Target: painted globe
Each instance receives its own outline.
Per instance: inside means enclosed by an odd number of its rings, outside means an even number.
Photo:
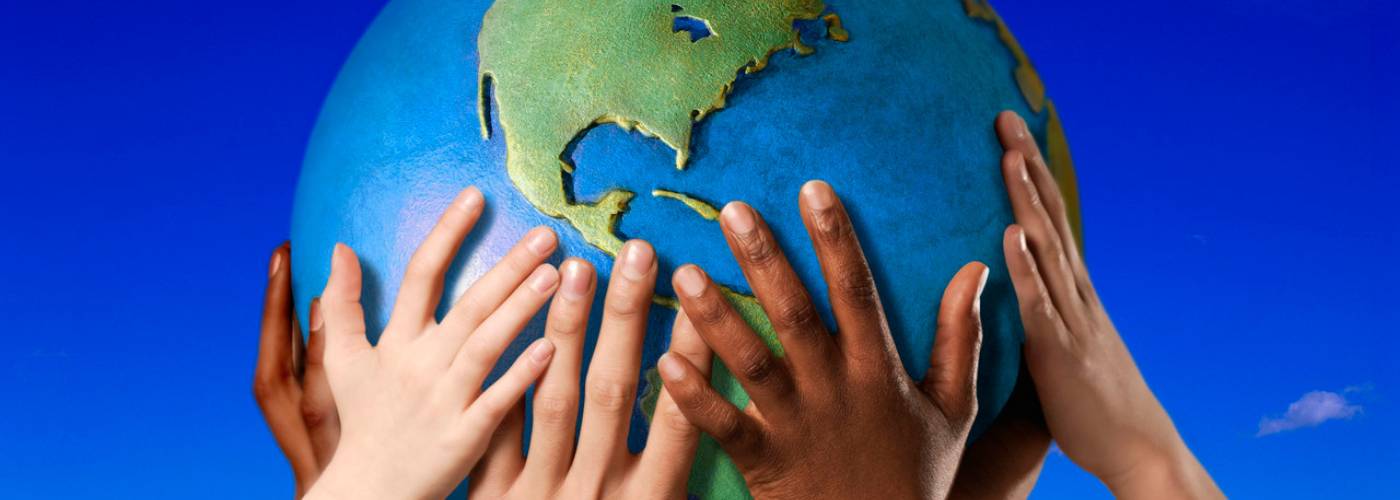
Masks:
[[[489,208],[450,271],[444,305],[460,294],[530,228],[545,224],[561,235],[560,254],[591,260],[605,277],[623,240],[641,237],[656,246],[663,277],[680,264],[695,262],[736,292],[733,298],[760,334],[773,337],[720,233],[715,208],[742,199],[764,214],[830,322],[823,279],[797,212],[798,187],[809,179],[826,179],[847,202],[871,262],[904,365],[916,379],[924,376],[935,334],[936,307],[944,286],[961,264],[978,259],[992,268],[983,299],[984,334],[974,437],[996,417],[1016,381],[1022,337],[1014,296],[1001,254],[1001,232],[1013,220],[1001,178],[992,118],[1005,108],[1026,116],[1073,206],[1072,166],[1056,113],[1027,57],[993,9],[980,0],[394,0],[380,14],[353,52],[332,88],[311,138],[298,185],[292,225],[295,293],[302,319],[327,278],[332,244],[345,241],[357,250],[366,272],[364,299],[371,338],[383,327],[409,256],[457,191],[474,184],[486,194]],[[629,446],[643,445],[657,390],[654,362],[667,347],[673,310],[668,280],[662,278],[647,337]],[[744,496],[742,478],[712,441],[704,440],[688,488],[698,498]],[[740,405],[747,397],[721,369],[713,383]],[[542,331],[538,318],[507,353],[516,354]]]

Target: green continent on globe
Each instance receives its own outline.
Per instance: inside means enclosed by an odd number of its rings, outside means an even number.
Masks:
[[[486,13],[479,37],[481,93],[479,107],[483,135],[489,135],[489,88],[493,89],[501,126],[506,138],[508,175],[529,202],[546,215],[567,219],[589,243],[614,256],[623,243],[613,229],[634,193],[613,189],[591,203],[575,200],[562,178],[574,168],[564,156],[570,144],[593,125],[610,123],[657,138],[676,151],[676,168],[683,168],[688,158],[692,125],[723,106],[739,71],[759,72],[773,53],[790,48],[806,54],[812,50],[802,44],[793,22],[822,19],[825,6],[821,0],[677,0],[673,3],[626,0],[577,1],[543,0],[497,0]],[[842,40],[846,35],[837,17],[825,16],[830,38]]]

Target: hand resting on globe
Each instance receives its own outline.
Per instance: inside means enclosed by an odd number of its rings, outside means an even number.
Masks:
[[[1027,495],[1044,456],[1047,431],[1069,458],[1102,481],[1120,498],[1224,498],[1222,493],[1180,437],[1165,410],[1151,392],[1107,314],[1093,286],[1070,227],[1062,194],[1024,120],[1014,113],[1004,111],[996,121],[996,132],[1005,150],[1001,167],[1017,223],[1005,231],[1003,246],[1020,307],[1026,335],[1024,358],[1038,401],[1022,402],[1030,411],[1005,413],[965,455],[955,491],[958,498],[1002,498]]]
[[[722,289],[694,264],[679,268],[672,279],[685,315],[752,398],[743,410],[722,398],[699,367],[678,353],[665,354],[657,365],[666,386],[687,418],[717,441],[741,471],[751,493],[758,499],[862,498],[943,498],[948,490],[977,408],[974,388],[981,336],[979,297],[988,272],[982,263],[969,263],[951,280],[939,310],[938,328],[929,375],[922,383],[912,380],[901,365],[871,273],[844,207],[826,182],[812,181],[802,187],[800,209],[824,273],[838,329],[834,335],[828,332],[807,291],[778,246],[768,226],[751,207],[739,202],[729,203],[720,216],[723,232],[744,274],[771,321],[784,353],[775,355],[725,298]]]
[[[558,349],[553,362],[535,390],[532,408],[533,424],[527,457],[521,454],[525,411],[519,404],[498,430],[484,459],[470,477],[470,498],[547,499],[587,499],[592,498],[667,499],[684,498],[700,432],[685,419],[665,390],[661,392],[644,452],[632,455],[627,448],[629,424],[637,397],[637,377],[658,268],[654,250],[646,242],[635,240],[625,243],[607,289],[600,331],[588,372],[582,422],[575,451],[575,428],[578,423],[580,374],[586,334],[597,281],[593,267],[583,259],[571,258],[562,265],[563,282],[549,309],[545,335]],[[678,316],[672,330],[671,349],[708,372],[712,356],[683,314]]]

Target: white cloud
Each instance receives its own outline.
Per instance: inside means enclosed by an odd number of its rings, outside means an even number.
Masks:
[[[1297,401],[1291,404],[1283,416],[1279,418],[1264,417],[1260,422],[1257,437],[1308,427],[1316,426],[1330,420],[1349,419],[1363,411],[1361,406],[1350,404],[1343,395],[1328,391],[1313,391],[1305,394]]]

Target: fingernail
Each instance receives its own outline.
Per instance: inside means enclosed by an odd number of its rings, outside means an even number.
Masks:
[[[723,208],[722,215],[727,227],[730,231],[737,235],[746,235],[750,233],[754,230],[756,224],[752,209],[746,205],[740,202],[732,202]]]
[[[692,265],[687,265],[677,271],[675,277],[675,282],[676,286],[681,293],[691,297],[697,297],[703,292],[705,285],[705,280],[698,268]]]
[[[331,266],[330,275],[335,277],[338,269],[344,266],[343,262],[348,256],[349,247],[343,243],[336,243],[333,248],[333,252],[331,260]]]
[[[534,346],[530,347],[529,356],[532,361],[538,364],[543,364],[549,361],[554,352],[555,348],[552,342],[545,338],[541,338],[535,342]]]
[[[1016,133],[1018,139],[1023,139],[1029,135],[1028,125],[1024,118],[1018,113],[1015,114],[1017,124],[1017,128]]]
[[[835,196],[830,186],[826,183],[822,181],[810,181],[802,187],[801,193],[809,208],[815,210],[824,210],[829,208],[835,204]]]
[[[308,323],[311,332],[320,332],[323,326],[323,320],[320,308],[319,298],[312,300],[310,307],[309,321]]]
[[[563,275],[561,289],[563,296],[571,300],[580,300],[584,299],[587,292],[592,281],[593,276],[586,265],[582,261],[570,260],[564,263],[562,271]]]
[[[1019,155],[1018,169],[1020,180],[1024,183],[1030,184],[1029,171],[1027,160],[1023,155]]]
[[[280,245],[274,252],[270,261],[268,274],[269,278],[275,276],[281,268],[283,257]]]
[[[685,369],[680,365],[680,361],[676,359],[669,352],[662,355],[659,359],[657,365],[659,373],[664,380],[672,383],[680,381],[685,377]]]
[[[546,265],[542,265],[533,272],[528,282],[528,286],[537,293],[545,294],[550,293],[558,278],[557,273],[552,266]]]
[[[555,244],[555,236],[552,230],[542,227],[533,231],[526,243],[528,249],[533,253],[540,256],[545,256],[551,253]]]
[[[482,195],[478,189],[474,187],[469,187],[459,193],[456,201],[455,206],[464,211],[471,211],[475,209],[484,202]]]
[[[1016,230],[1017,234],[1017,238],[1020,251],[1024,253],[1029,253],[1027,241],[1026,236],[1024,229],[1018,227]]]
[[[622,275],[632,281],[640,281],[645,278],[647,272],[651,269],[654,255],[650,245],[639,240],[634,240],[626,243],[623,252],[623,257],[621,267]]]

